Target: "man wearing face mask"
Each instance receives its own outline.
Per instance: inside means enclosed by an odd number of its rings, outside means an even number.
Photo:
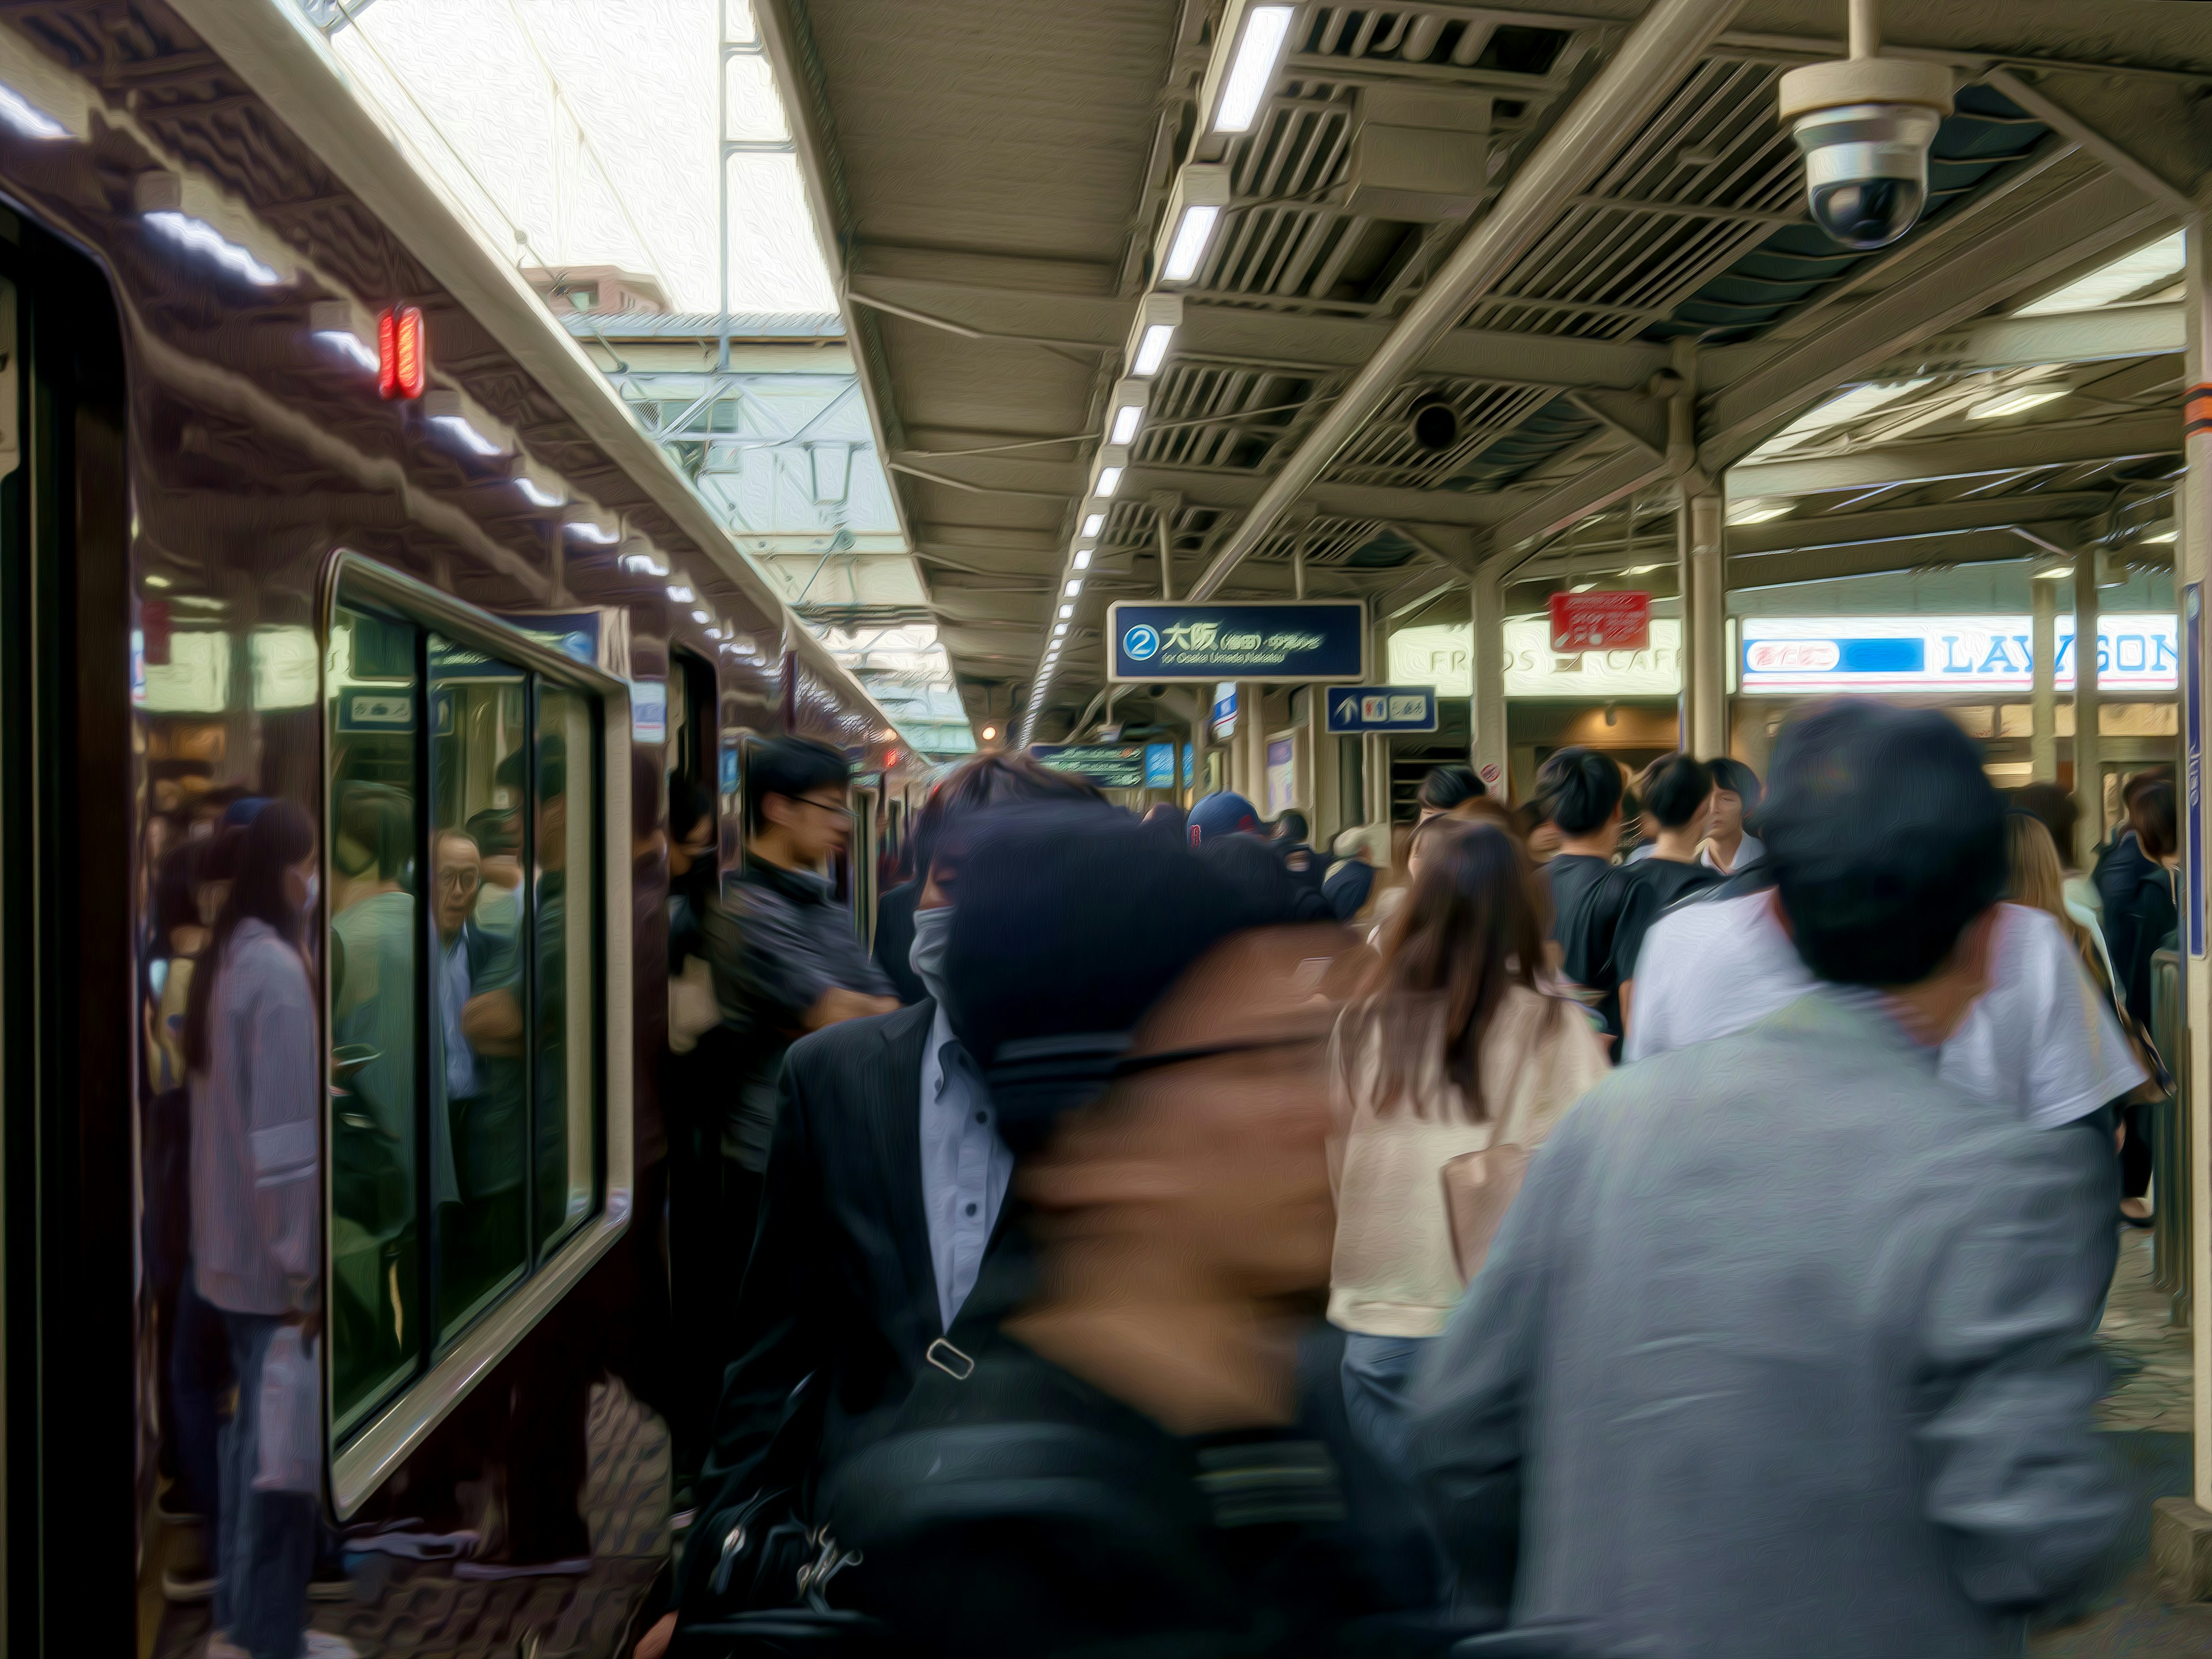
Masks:
[[[762,1493],[804,1486],[813,1471],[833,1462],[864,1418],[905,1396],[929,1349],[956,1322],[994,1241],[1012,1166],[981,1071],[960,1045],[943,999],[943,966],[954,907],[964,885],[990,878],[963,863],[978,816],[1003,805],[1042,801],[1086,803],[1110,811],[1087,780],[1048,769],[1026,756],[988,753],[967,761],[938,785],[916,822],[917,843],[930,851],[908,962],[929,995],[893,1012],[843,1022],[802,1038],[786,1057],[760,1221],[732,1320],[738,1358],[725,1376],[709,1455],[697,1486],[702,1505],[677,1577],[677,1601],[695,1612],[735,1595],[711,1584],[737,1516]],[[674,1627],[670,1613],[637,1644],[639,1659],[659,1659]],[[808,1378],[805,1405],[794,1408],[792,1395]]]

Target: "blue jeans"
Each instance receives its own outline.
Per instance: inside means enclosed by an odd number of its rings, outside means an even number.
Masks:
[[[214,1611],[215,1625],[255,1659],[298,1659],[306,1621],[307,1589],[313,1566],[316,1516],[314,1498],[301,1493],[256,1492],[252,1486],[258,1464],[258,1415],[263,1363],[282,1319],[222,1310],[238,1390],[236,1407],[219,1436],[220,1531],[217,1547],[218,1584]]]
[[[1393,1473],[1403,1474],[1407,1462],[1408,1436],[1406,1417],[1412,1378],[1432,1338],[1395,1337],[1346,1333],[1341,1369],[1346,1411],[1352,1431],[1364,1446]]]

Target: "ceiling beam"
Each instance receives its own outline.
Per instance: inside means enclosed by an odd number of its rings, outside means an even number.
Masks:
[[[2038,282],[2064,274],[2087,257],[2165,222],[2167,214],[2094,170],[1985,223],[1977,217],[1972,239],[1960,242],[1942,220],[1928,234],[1929,257],[1824,327],[1800,337],[1775,340],[1763,361],[1705,403],[1700,411],[1700,465],[1711,475],[1726,469],[1820,396]]]
[[[1725,476],[1729,497],[1790,496],[2021,471],[2033,468],[2117,460],[2179,452],[2183,442],[2179,410],[2175,410],[2123,416],[2091,423],[2005,426],[1983,433],[1899,443],[1835,455],[1795,459],[1785,454],[1771,460],[1737,465]]]
[[[1955,538],[2021,526],[2040,528],[2046,534],[2103,511],[2110,499],[2102,492],[2056,492],[2047,495],[1986,498],[1846,514],[1796,515],[1753,526],[1731,526],[1725,532],[1728,556],[1757,562],[1785,554],[1814,554],[1881,544],[1908,565],[1957,562],[1951,548]],[[1669,538],[1652,535],[1633,545],[1616,540],[1592,549],[1562,544],[1513,571],[1514,581],[1555,580],[1620,571],[1630,563],[1674,565],[1676,555]],[[1901,547],[1907,541],[1917,544],[1917,552]]]
[[[2047,316],[1988,318],[1931,337],[1878,363],[1858,378],[1869,382],[1892,381],[1935,374],[1956,374],[2057,363],[2084,363],[2134,359],[2181,352],[2185,345],[2185,314],[2180,302],[2163,302]],[[1771,347],[1755,345],[1722,348],[1700,357],[1700,381],[1711,390],[1724,386]]]
[[[1849,544],[1783,554],[1745,555],[1731,551],[1727,560],[1726,584],[1732,590],[1887,574],[1906,574],[1926,568],[1966,564],[2011,562],[2036,556],[2034,548],[2019,537],[2002,531],[1986,531],[1951,537],[1932,543],[1916,538]]]
[[[1133,301],[1045,290],[1012,282],[1027,273],[1028,261],[1007,260],[1008,285],[964,278],[872,273],[854,276],[849,291],[856,302],[981,343],[1079,344],[1117,350],[1125,343],[1136,313]],[[1638,391],[1668,362],[1665,347],[1649,343],[1528,335],[1481,328],[1447,331],[1421,362],[1422,372],[1451,378],[1544,386]],[[1172,355],[1319,371],[1356,368],[1368,361],[1391,331],[1386,321],[1188,301]],[[991,264],[979,256],[961,256],[957,264],[971,271]]]

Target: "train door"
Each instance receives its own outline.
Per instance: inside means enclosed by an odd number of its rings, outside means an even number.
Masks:
[[[134,1133],[133,836],[145,816],[131,798],[131,701],[134,666],[121,335],[100,270],[17,216],[0,210],[0,935],[6,958],[0,1020],[0,1334],[6,1439],[0,1451],[0,1645],[16,1654],[129,1651],[135,1637],[131,1577],[137,1547],[133,1293],[139,1234],[131,1175]]]

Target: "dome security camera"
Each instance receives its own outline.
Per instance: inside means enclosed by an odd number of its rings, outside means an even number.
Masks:
[[[1898,240],[1917,223],[1928,199],[1928,152],[1941,123],[1954,108],[1951,72],[1942,64],[1879,57],[1859,57],[1802,67],[1784,75],[1780,86],[1780,112],[1804,156],[1810,212],[1816,223],[1838,243],[1856,250],[1874,250]]]

